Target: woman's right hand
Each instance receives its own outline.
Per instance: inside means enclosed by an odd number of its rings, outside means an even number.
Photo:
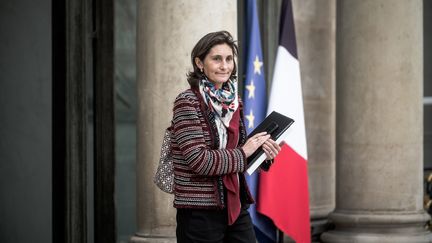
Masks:
[[[247,140],[245,144],[244,144],[242,148],[247,158],[250,156],[261,146],[270,138],[270,135],[266,132],[262,132],[256,134]]]

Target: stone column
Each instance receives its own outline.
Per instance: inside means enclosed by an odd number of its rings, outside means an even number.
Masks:
[[[336,192],[336,209],[329,217],[335,223],[336,229],[323,234],[322,241],[328,242],[432,242],[431,234],[423,227],[429,216],[423,211],[423,132],[422,115],[423,75],[422,0],[350,0],[339,0],[337,4],[337,71],[336,92],[337,96],[336,113],[337,134],[336,139]]]
[[[153,176],[157,166],[164,129],[169,126],[172,116],[173,101],[179,93],[189,87],[186,78],[186,73],[192,69],[190,58],[190,54],[193,47],[200,38],[210,31],[227,30],[237,37],[237,8],[236,1],[228,0],[215,1],[211,0],[193,0],[183,1],[161,0],[138,0],[137,59],[138,78],[137,83],[138,98],[137,149],[137,231],[130,242],[175,242],[175,210],[173,206],[173,196],[162,192],[153,184]]]
[[[335,209],[335,88],[335,35],[336,15],[335,0],[326,1],[304,0],[293,1],[293,6],[300,65],[304,98],[306,129],[307,133],[310,198],[311,222],[313,240],[318,240],[320,235],[327,227],[327,216]]]

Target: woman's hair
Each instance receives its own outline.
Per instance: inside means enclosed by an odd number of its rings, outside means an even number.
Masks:
[[[226,44],[231,47],[233,53],[234,61],[234,67],[231,74],[230,79],[236,78],[237,67],[236,65],[235,58],[238,54],[238,47],[230,33],[227,31],[220,31],[216,32],[212,32],[207,34],[199,40],[192,50],[191,55],[191,60],[193,68],[193,71],[190,71],[187,75],[187,80],[191,86],[197,86],[199,82],[204,76],[204,75],[196,64],[195,59],[197,56],[203,63],[205,58],[212,48],[216,45],[222,44]]]

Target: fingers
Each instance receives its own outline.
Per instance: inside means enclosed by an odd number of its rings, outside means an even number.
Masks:
[[[256,134],[249,139],[249,141],[253,143],[255,149],[261,146],[264,142],[270,138],[270,135],[265,132],[261,132],[261,133]]]
[[[269,150],[265,148],[264,149],[264,144],[263,146],[263,151],[265,152],[266,156],[266,160],[270,160],[273,159],[273,154],[269,151],[271,150]]]
[[[252,139],[252,140],[263,136],[267,134],[266,132],[261,132],[259,133],[258,133],[252,136],[250,139]]]
[[[277,154],[277,152],[273,152],[275,151],[269,146],[266,143],[262,145],[263,151],[265,152],[266,156],[266,160],[269,160],[274,159],[274,158]]]
[[[268,134],[263,136],[262,136],[257,139],[258,145],[259,143],[258,147],[259,147],[265,143],[270,137],[270,135]]]
[[[264,137],[268,134],[265,132],[260,132],[262,133],[258,133],[251,137],[250,140],[256,143],[259,142],[264,141],[263,142],[266,140],[263,141],[263,136]]]
[[[267,132],[263,131],[265,132],[261,132],[256,134],[251,138],[258,136],[263,136],[267,134]]]
[[[277,155],[281,149],[279,145],[273,140],[271,139],[267,139],[262,146],[265,153],[266,153],[267,159],[268,160],[274,159]]]
[[[276,143],[273,139],[268,139],[265,143],[274,150],[274,152],[278,153],[281,149],[280,145]]]
[[[261,146],[270,138],[270,135],[265,132],[261,132],[261,133],[256,134],[247,140],[243,148],[244,153],[245,151],[246,157],[248,157],[253,153]]]

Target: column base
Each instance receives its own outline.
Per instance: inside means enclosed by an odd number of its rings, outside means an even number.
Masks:
[[[335,229],[322,234],[321,239],[324,242],[340,243],[353,242],[382,243],[393,243],[398,242],[402,243],[411,242],[432,242],[432,233],[425,228],[426,221],[429,220],[429,215],[424,212],[421,212],[409,214],[397,214],[394,212],[383,212],[372,214],[369,212],[365,213],[353,212],[342,212],[338,211],[330,214],[329,218],[335,225]]]
[[[311,238],[312,242],[319,242],[320,240],[321,235],[325,232],[329,230],[329,224],[328,219],[312,219],[311,224]]]
[[[405,243],[409,242],[422,243],[428,243],[432,242],[432,238],[429,232],[424,232],[420,234],[416,235],[406,235],[402,233],[398,235],[396,234],[390,235],[385,233],[379,234],[358,233],[350,232],[343,232],[335,230],[336,231],[332,231],[324,233],[321,238],[322,242],[343,243],[351,242],[354,243],[360,242],[365,243]]]
[[[153,236],[132,236],[129,242],[132,243],[176,243],[177,241],[175,237]]]

